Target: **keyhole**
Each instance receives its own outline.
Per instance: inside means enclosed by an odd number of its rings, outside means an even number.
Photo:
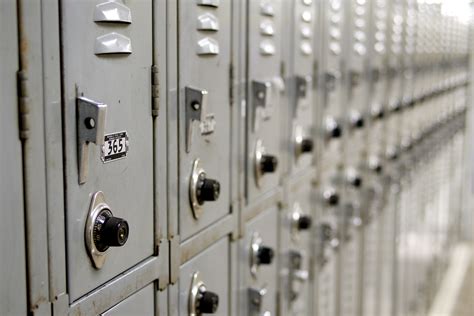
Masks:
[[[84,122],[87,129],[91,129],[95,128],[95,120],[93,118],[89,117],[85,119],[85,122]]]

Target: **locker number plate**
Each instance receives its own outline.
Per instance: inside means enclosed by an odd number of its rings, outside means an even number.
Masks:
[[[120,132],[104,135],[104,144],[102,147],[101,156],[101,160],[105,163],[120,159],[126,158],[128,152],[129,146],[129,140],[128,135],[126,131]]]

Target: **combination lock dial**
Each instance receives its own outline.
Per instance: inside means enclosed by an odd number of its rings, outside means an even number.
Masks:
[[[198,294],[196,307],[198,314],[213,314],[217,311],[219,300],[219,298],[217,294],[213,292],[208,291],[205,287],[206,286],[200,286]]]
[[[352,128],[354,129],[358,129],[364,127],[365,123],[364,117],[363,116],[360,112],[356,111],[352,111],[349,117],[349,120]]]
[[[113,216],[110,206],[106,202],[103,192],[97,191],[93,196],[89,210],[85,230],[85,237],[86,247],[93,264],[95,268],[100,269],[104,264],[107,253],[107,249],[110,247],[121,247],[127,242],[129,234],[129,226],[126,220]]]
[[[261,140],[257,140],[255,148],[254,157],[254,166],[255,180],[257,187],[260,187],[262,178],[265,174],[269,173],[273,173],[276,171],[278,164],[278,160],[276,156],[267,153],[262,141]]]
[[[342,134],[342,129],[338,121],[332,117],[327,117],[325,123],[325,131],[326,137],[330,139],[335,138],[340,138]]]
[[[196,188],[197,192],[196,193],[198,201],[201,205],[206,201],[215,201],[218,199],[220,192],[220,184],[217,180],[211,179],[206,178],[206,175],[203,171],[198,178],[198,182]]]
[[[310,138],[309,137],[304,135],[303,128],[300,126],[296,126],[295,129],[295,135],[294,139],[295,147],[295,156],[297,160],[302,154],[303,154],[312,152],[314,148],[314,141]]]
[[[257,276],[257,270],[260,265],[269,265],[272,263],[274,255],[274,250],[270,247],[264,245],[263,240],[259,234],[257,232],[253,233],[250,248],[250,270],[251,274],[255,279]]]
[[[276,157],[272,155],[269,155],[265,154],[261,156],[260,167],[262,173],[270,173],[275,172],[278,162]]]
[[[194,218],[197,219],[201,216],[203,210],[202,207],[205,202],[210,202],[215,201],[219,198],[220,192],[220,185],[219,181],[212,179],[208,178],[206,173],[201,164],[200,159],[196,159],[193,163],[192,172],[191,170],[189,189],[189,194],[190,202],[193,213]]]
[[[349,168],[347,171],[346,177],[347,179],[348,184],[349,184],[355,188],[360,188],[362,185],[362,178],[358,171],[357,170],[353,168]]]
[[[128,238],[129,232],[129,228],[128,223],[124,219],[113,216],[112,212],[108,209],[103,209],[97,216],[94,224],[93,231],[93,238],[95,245],[98,250],[102,252],[106,251],[110,247],[118,247],[123,246],[126,242]]]
[[[335,206],[339,204],[339,195],[335,189],[331,187],[325,190],[322,195],[323,195],[323,200],[330,206]]]
[[[214,314],[217,312],[219,303],[219,298],[218,294],[208,290],[206,285],[201,278],[199,271],[193,273],[189,297],[188,307],[190,316],[196,316],[204,314]]]
[[[299,239],[299,233],[302,231],[306,231],[310,229],[312,224],[312,218],[310,215],[304,214],[300,205],[297,201],[293,206],[293,210],[291,214],[290,215],[290,225],[291,233],[293,240],[297,242]]]

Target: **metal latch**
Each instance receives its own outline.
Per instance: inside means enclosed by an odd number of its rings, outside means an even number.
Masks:
[[[254,112],[253,114],[254,126],[254,130],[258,130],[258,125],[259,117],[262,116],[262,118],[268,118],[267,116],[266,110],[271,104],[271,95],[272,83],[268,81],[252,81],[253,101],[253,108]]]
[[[289,295],[290,301],[294,301],[298,298],[300,291],[299,286],[300,288],[301,284],[307,281],[309,277],[308,271],[302,269],[302,265],[303,257],[301,253],[297,251],[290,251],[289,254],[290,269],[289,278],[290,278],[289,283],[290,286],[289,291],[290,291]]]
[[[204,112],[203,108],[207,108],[207,98],[208,94],[207,90],[196,89],[189,87],[185,87],[185,104],[186,126],[186,151],[189,153],[192,142],[192,125],[193,121],[202,121]]]
[[[336,86],[336,81],[338,78],[339,77],[338,74],[330,72],[329,72],[325,74],[325,88],[326,90],[331,92],[335,90]]]
[[[247,313],[251,316],[260,316],[261,309],[262,305],[262,302],[264,297],[268,291],[266,288],[266,284],[260,289],[254,288],[252,287],[248,289],[248,297],[249,305],[248,303],[249,313]],[[267,312],[263,314],[267,316]]]
[[[185,87],[185,100],[186,140],[186,152],[189,152],[192,144],[193,130],[192,125],[194,121],[204,122],[204,113],[206,113],[207,106],[208,102],[208,91],[206,90],[193,88],[191,87]],[[202,134],[209,134],[213,132],[215,123],[213,123],[206,127],[202,132]],[[212,114],[212,121],[214,117]]]
[[[300,100],[305,98],[308,94],[308,87],[311,86],[310,83],[312,79],[311,76],[306,77],[300,76],[295,76],[294,81],[294,101],[293,116],[297,116],[296,115]]]
[[[335,251],[339,248],[340,242],[338,237],[338,233],[334,230],[331,224],[327,222],[319,224],[319,252],[318,256],[319,260],[321,266],[325,264],[327,260],[326,251],[327,250],[331,249]]]
[[[77,128],[78,150],[79,178],[79,184],[83,184],[87,181],[89,160],[89,149],[88,147],[91,142],[99,146],[104,145],[104,134],[107,105],[101,102],[94,101],[84,97],[77,97]]]

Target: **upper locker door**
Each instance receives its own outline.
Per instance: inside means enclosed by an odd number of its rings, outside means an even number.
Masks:
[[[1,142],[2,152],[0,156],[0,200],[2,204],[2,212],[3,218],[0,224],[0,237],[2,241],[0,248],[2,255],[0,277],[0,315],[23,315],[27,314],[26,271],[23,192],[22,153],[22,148],[19,136],[19,120],[16,78],[19,65],[18,54],[17,13],[16,0],[0,1],[0,55],[2,59],[0,66],[0,95],[2,99],[0,107],[0,133],[3,137]]]
[[[282,2],[278,0],[254,0],[248,2],[248,65],[247,74],[248,78],[247,119],[247,197],[249,204],[278,186],[280,172],[278,168],[283,140],[280,116],[282,103],[281,96],[285,88],[281,75],[281,40]]]
[[[180,156],[179,171],[180,183],[179,228],[181,240],[186,239],[229,213],[230,207],[230,146],[231,118],[230,89],[231,17],[231,1],[207,0],[188,1],[182,0],[179,4],[179,50],[179,132],[180,139],[179,146]]]
[[[288,92],[289,90],[289,116],[291,120],[291,126],[290,139],[291,149],[290,158],[293,163],[291,170],[291,174],[296,174],[308,168],[312,162],[312,154],[314,147],[314,136],[315,107],[313,93],[314,89],[313,80],[315,57],[314,32],[316,29],[316,1],[308,0],[294,2],[291,39],[292,43],[288,48],[291,49],[290,74]]]
[[[84,1],[64,0],[62,4],[62,28],[65,149],[67,196],[67,244],[69,292],[71,301],[73,301],[154,253],[153,172],[153,127],[151,107],[152,25],[152,0],[128,1]]]

